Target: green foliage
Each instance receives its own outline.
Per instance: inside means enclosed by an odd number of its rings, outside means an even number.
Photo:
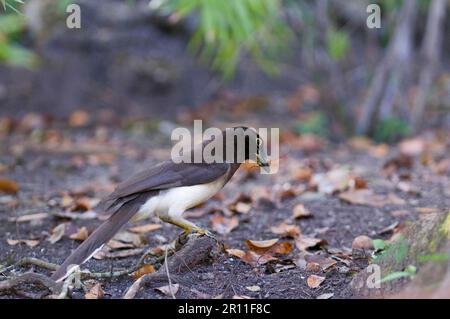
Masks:
[[[29,50],[21,46],[16,40],[26,25],[25,19],[22,15],[14,14],[5,14],[0,16],[0,63],[5,63],[14,66],[25,67],[30,69],[36,66],[37,62],[36,56]]]
[[[334,61],[338,62],[343,60],[347,53],[350,47],[350,40],[348,35],[345,31],[335,30],[329,30],[327,33],[327,51],[329,55]]]
[[[20,14],[18,7],[19,6],[25,3],[21,0],[14,0],[10,1],[6,0],[0,0],[0,2],[2,6],[4,11],[7,11],[8,9],[15,12],[16,13]]]
[[[70,3],[71,4],[75,2],[72,0],[58,0],[56,4],[56,9],[59,14],[64,14],[66,13],[66,9]]]
[[[381,121],[376,125],[374,135],[376,141],[381,142],[386,142],[391,143],[396,141],[406,136],[410,133],[410,129],[408,124],[405,120],[395,117],[391,117]]]
[[[409,244],[407,240],[402,236],[394,242],[390,244],[386,244],[383,240],[373,240],[374,247],[376,244],[381,252],[374,257],[374,262],[380,262],[383,258],[388,257],[394,258],[397,263],[399,263],[407,256],[409,248]]]
[[[432,254],[428,255],[418,256],[417,261],[422,262],[431,262],[429,261],[445,262],[449,260],[450,260],[450,255],[448,254],[442,253],[438,254],[440,253],[436,254]]]
[[[381,283],[383,283],[391,281],[398,279],[407,277],[412,279],[415,275],[417,271],[417,268],[413,265],[408,265],[405,269],[404,271],[398,272],[393,272],[383,278],[382,277]]]
[[[159,0],[150,3],[157,3],[157,8],[160,12],[174,16],[180,19],[195,14],[198,19],[198,27],[189,44],[189,50],[199,54],[200,59],[210,65],[214,69],[221,71],[224,77],[228,79],[233,76],[240,57],[245,53],[249,53],[262,69],[270,74],[276,73],[277,69],[276,61],[286,49],[290,34],[290,30],[281,16],[281,0],[234,0],[222,1],[200,0]]]
[[[380,251],[386,249],[387,245],[384,241],[385,240],[378,239],[374,239],[372,242],[372,243],[374,247],[375,251]]]
[[[320,136],[326,136],[327,132],[327,120],[325,114],[321,112],[315,112],[311,114],[310,113],[309,117],[296,125],[296,131],[301,134],[312,134]]]

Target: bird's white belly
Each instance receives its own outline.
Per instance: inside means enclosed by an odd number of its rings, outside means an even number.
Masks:
[[[225,175],[217,180],[210,183],[190,186],[178,187],[167,190],[160,191],[159,195],[150,198],[141,208],[137,215],[133,220],[136,221],[154,215],[166,215],[170,213],[179,214],[190,208],[194,207],[204,202],[213,196],[224,186],[225,180]]]

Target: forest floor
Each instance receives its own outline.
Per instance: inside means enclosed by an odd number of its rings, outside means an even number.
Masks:
[[[411,221],[423,214],[448,210],[450,206],[450,143],[447,131],[431,131],[395,145],[377,144],[363,138],[355,138],[343,143],[331,143],[313,136],[298,136],[286,130],[281,134],[280,167],[278,174],[261,175],[258,170],[242,167],[223,190],[206,204],[187,213],[190,220],[213,231],[227,250],[210,262],[198,265],[183,274],[181,282],[172,282],[172,292],[178,298],[357,298],[349,287],[352,278],[369,264],[373,255],[372,239],[392,240]],[[53,263],[61,263],[79,243],[101,223],[102,216],[95,209],[95,204],[125,178],[170,156],[170,136],[162,125],[149,131],[142,123],[126,127],[86,124],[85,114],[74,114],[69,123],[55,122],[49,123],[37,115],[25,117],[19,123],[3,123],[0,132],[0,249],[0,282],[30,270],[49,275],[50,271],[34,266],[20,267],[13,264],[24,257],[34,257]],[[166,247],[181,234],[180,229],[155,219],[141,222],[145,227],[130,225],[101,252],[81,267],[92,272],[117,270],[133,266],[146,249],[153,248],[154,254],[164,254]],[[125,276],[98,280],[102,293],[94,281],[88,282],[90,297],[121,298],[139,275]],[[26,285],[7,291],[0,291],[0,298],[33,297],[42,296],[38,287]],[[135,298],[172,298],[168,290],[143,287]],[[72,298],[84,298],[87,294],[81,289],[74,289]],[[151,267],[145,267],[140,273],[152,272]]]

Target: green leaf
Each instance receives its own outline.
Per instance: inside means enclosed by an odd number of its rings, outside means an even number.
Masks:
[[[348,35],[344,31],[334,30],[330,30],[327,34],[327,47],[328,53],[332,59],[336,61],[340,61],[344,58],[347,53],[350,46],[350,41]]]
[[[375,250],[377,251],[384,250],[387,246],[385,242],[384,241],[384,240],[378,239],[371,240]]]
[[[443,253],[439,254],[432,254],[428,255],[418,256],[417,261],[422,262],[428,262],[432,261],[443,262],[450,260],[450,255],[448,254]]]
[[[23,67],[31,69],[35,68],[38,62],[37,57],[30,51],[18,45],[9,44],[0,42],[0,62],[3,61],[8,64],[14,66]]]
[[[22,31],[26,24],[26,21],[24,17],[19,15],[9,14],[4,15],[0,16],[0,33],[7,34],[7,35],[18,32]]]
[[[275,73],[276,63],[281,57],[280,51],[287,49],[288,38],[291,34],[288,24],[282,19],[282,0],[229,0],[225,1],[205,0],[173,0],[169,1],[157,2],[152,9],[167,15],[176,14],[180,19],[190,15],[198,15],[198,26],[188,45],[188,50],[197,54],[201,61],[208,64],[212,68],[221,72],[224,78],[228,79],[233,76],[238,63],[244,52],[248,53],[263,70],[270,74]]]
[[[417,270],[417,268],[413,265],[408,265],[405,269],[404,271],[398,272],[394,272],[388,275],[381,280],[381,283],[392,281],[398,279],[407,277],[412,278],[416,274]]]
[[[383,283],[399,279],[402,278],[409,277],[412,275],[408,272],[405,271],[401,272],[394,272],[388,275],[383,278],[382,277],[381,283]]]
[[[412,275],[416,273],[417,271],[417,267],[413,265],[409,265],[405,268],[405,272],[412,274]]]

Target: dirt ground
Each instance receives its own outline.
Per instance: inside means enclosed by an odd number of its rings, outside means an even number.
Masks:
[[[367,266],[373,251],[368,248],[359,258],[352,251],[352,243],[356,236],[365,235],[373,239],[389,239],[420,214],[433,210],[442,211],[450,207],[450,170],[445,168],[436,173],[438,164],[449,158],[449,141],[444,139],[448,132],[426,133],[405,149],[411,162],[402,163],[398,146],[382,146],[359,141],[335,144],[283,135],[281,148],[280,171],[273,175],[261,175],[256,171],[241,168],[225,188],[207,204],[192,211],[190,220],[213,231],[228,249],[249,250],[246,240],[264,240],[276,238],[281,242],[290,242],[291,251],[274,256],[275,260],[266,264],[258,262],[252,264],[230,253],[223,253],[210,263],[198,266],[183,274],[176,298],[248,297],[258,298],[357,298],[348,286],[353,276]],[[77,218],[96,208],[90,204],[105,195],[129,175],[169,157],[170,136],[158,130],[144,134],[117,127],[95,126],[73,128],[58,122],[38,131],[20,127],[1,137],[0,160],[1,178],[18,184],[19,190],[16,194],[0,193],[0,268],[11,266],[22,257],[34,257],[54,263],[61,263],[80,242],[69,237],[85,226],[90,234],[101,221],[97,217],[90,219]],[[112,253],[161,246],[177,238],[181,231],[172,225],[164,224],[162,228],[138,235],[142,242],[111,251]],[[134,265],[142,252],[123,258],[92,259],[81,268],[94,272],[123,269]],[[327,185],[321,173],[327,173],[337,169],[345,169],[350,172],[352,182],[341,189],[321,190],[313,181],[322,176],[322,181]],[[121,298],[136,279],[132,276],[99,280],[106,298]],[[355,187],[373,190],[379,197],[374,197],[375,202],[360,205],[340,199],[338,195]],[[0,280],[31,270],[46,274],[51,272],[37,267],[18,267],[14,266],[0,274]],[[26,298],[38,288],[22,287],[13,292],[0,294],[0,298]],[[137,298],[172,298],[150,287],[145,287],[137,293]],[[274,233],[272,227],[283,223],[299,227],[300,234]],[[302,263],[312,256],[334,261],[327,269]],[[294,207],[301,203],[312,214],[308,217],[292,218]],[[65,234],[53,244],[48,240],[55,236],[54,228],[62,223],[66,225]],[[217,216],[228,227],[232,218],[237,218],[237,225],[218,233]],[[301,249],[300,240],[307,237],[321,239],[320,243]],[[307,279],[312,275],[326,278],[314,289]],[[84,298],[85,294],[82,289],[75,289],[72,298]],[[28,221],[19,218],[42,213],[48,214]],[[375,203],[385,195],[396,200]],[[18,243],[13,240],[33,240],[34,242]],[[61,217],[61,212],[70,212],[70,216]],[[140,223],[160,223],[157,219]],[[423,144],[428,151],[416,148]]]

